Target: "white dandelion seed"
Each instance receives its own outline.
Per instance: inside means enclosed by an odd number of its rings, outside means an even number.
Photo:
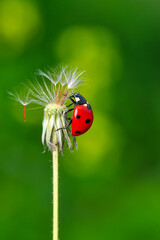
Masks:
[[[71,130],[65,128],[67,124],[66,115],[68,110],[65,104],[67,98],[66,98],[70,91],[75,89],[79,85],[82,80],[82,74],[85,72],[78,72],[77,68],[74,70],[72,70],[67,67],[60,67],[59,71],[50,69],[49,71],[45,71],[38,70],[37,75],[41,77],[41,82],[36,78],[34,83],[29,82],[29,86],[25,86],[28,88],[28,93],[22,98],[20,98],[17,92],[15,94],[11,93],[10,94],[15,100],[21,103],[24,107],[30,103],[34,103],[44,107],[44,117],[42,127],[42,142],[43,146],[47,145],[51,152],[58,144],[59,151],[63,152],[64,144],[66,142],[70,150],[73,150],[76,145],[76,140],[74,136],[72,136]],[[61,129],[57,131],[57,129]],[[24,111],[25,114],[25,108]]]
[[[30,92],[29,90],[26,94],[22,94],[24,95],[20,97],[20,96],[15,90],[15,93],[8,92],[12,99],[18,102],[23,105],[24,109],[24,122],[26,122],[26,106],[33,102],[33,101],[30,97]]]
[[[49,68],[51,69],[45,72],[40,70],[38,70],[37,74],[43,77],[44,77],[49,80],[52,84],[54,92],[54,98],[56,103],[58,102],[60,95],[57,99],[58,90],[57,89],[57,84],[60,83],[61,83],[62,89],[65,84],[66,84],[66,80],[64,78],[64,71],[66,67],[62,68],[59,72],[56,68],[56,70]],[[61,90],[60,88],[60,92],[62,92]]]
[[[71,70],[65,73],[66,72],[64,72],[67,84],[69,89],[70,89],[76,88],[80,85],[78,84],[84,80],[80,79],[80,75],[81,77],[82,75],[85,71],[81,72],[79,72],[78,73],[77,68],[73,71]]]

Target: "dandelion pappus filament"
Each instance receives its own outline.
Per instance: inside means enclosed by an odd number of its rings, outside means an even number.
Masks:
[[[61,105],[63,105],[66,97],[70,89],[68,87],[63,95],[65,96],[63,96],[61,101],[60,104]]]
[[[58,100],[58,104],[60,101],[63,88],[63,86],[62,84],[60,91]]]
[[[57,92],[56,83],[55,86],[55,103],[57,103]]]
[[[26,122],[26,106],[24,104],[24,122]]]

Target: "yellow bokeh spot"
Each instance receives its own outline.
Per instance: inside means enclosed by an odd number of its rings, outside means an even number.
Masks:
[[[122,60],[120,48],[119,43],[116,37],[111,34],[106,28],[100,27],[84,27],[74,26],[76,27],[71,27],[62,32],[57,41],[57,45],[54,45],[54,55],[56,54],[60,60],[66,63],[71,65],[81,67],[79,68],[83,70],[87,70],[86,75],[87,80],[81,88],[85,94],[90,97],[89,95],[94,93],[103,85],[104,88],[106,88],[112,84],[120,75],[122,70]],[[92,86],[92,91],[85,90]]]
[[[2,42],[4,42],[6,46],[7,45],[15,49],[20,49],[27,43],[30,38],[34,36],[38,29],[40,24],[40,18],[39,13],[36,7],[33,3],[29,1],[17,0],[2,0],[0,4],[0,34]]]
[[[65,166],[71,173],[75,175],[80,176],[91,174],[96,172],[99,168],[103,166],[105,160],[105,167],[107,164],[106,173],[112,170],[117,167],[118,161],[121,155],[121,149],[124,142],[124,138],[121,129],[118,125],[111,121],[106,117],[96,112],[95,117],[93,124],[91,128],[88,132],[81,136],[77,137],[78,147],[78,151],[74,151],[74,162],[72,158],[65,161]],[[112,155],[114,157],[106,157]]]

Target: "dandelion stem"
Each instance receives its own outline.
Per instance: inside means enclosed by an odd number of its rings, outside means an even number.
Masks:
[[[24,122],[26,122],[26,106],[24,104]]]
[[[68,87],[63,95],[62,99],[60,103],[60,105],[64,105],[63,104],[67,95],[69,91],[69,89]]]
[[[58,145],[59,144],[55,145],[55,148],[52,153],[53,155],[53,240],[58,240]]]
[[[60,91],[58,101],[59,104],[60,100],[63,88],[63,86],[62,84]]]

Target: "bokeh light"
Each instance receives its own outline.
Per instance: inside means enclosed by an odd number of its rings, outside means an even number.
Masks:
[[[1,41],[4,45],[4,47],[8,47],[10,50],[12,54],[21,51],[23,48],[28,42],[30,40],[36,35],[40,26],[41,21],[40,14],[37,7],[32,1],[18,0],[2,0],[0,3],[0,33]]]
[[[101,27],[86,27],[76,26],[64,30],[58,38],[56,46],[54,45],[53,51],[57,56],[59,60],[71,65],[76,65],[83,69],[87,70],[87,85],[92,91],[85,90],[85,86],[83,89],[84,93],[85,94],[90,97],[89,94],[93,95],[98,90],[96,89],[102,87],[106,89],[114,81],[118,79],[122,71],[122,59],[119,40],[105,28]]]

